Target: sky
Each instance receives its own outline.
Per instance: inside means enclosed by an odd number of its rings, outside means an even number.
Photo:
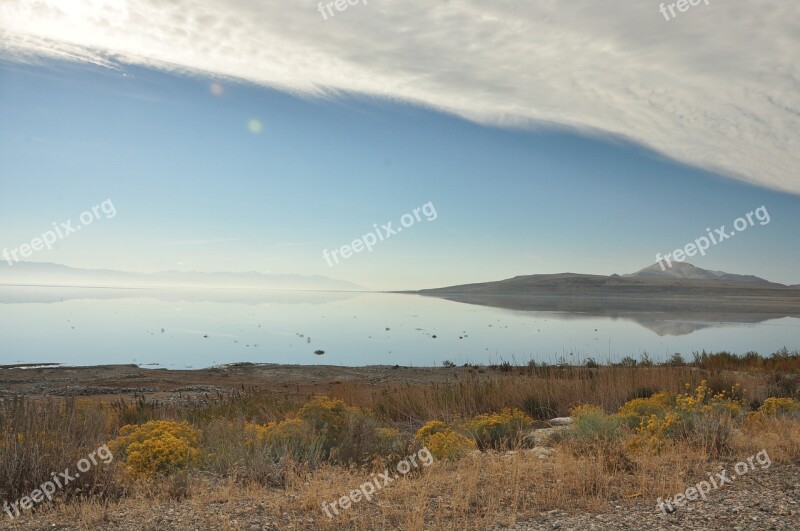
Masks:
[[[27,260],[130,271],[254,271],[329,276],[376,289],[416,289],[542,273],[630,273],[712,231],[762,207],[770,216],[688,261],[699,267],[760,276],[781,283],[800,284],[797,229],[800,224],[800,136],[799,7],[791,3],[730,1],[697,5],[667,21],[654,2],[479,2],[460,0],[357,3],[324,19],[315,2],[184,1],[164,5],[150,0],[0,1],[0,249],[14,249],[109,200],[116,215],[99,214],[90,225],[35,253]],[[323,256],[391,222],[395,231],[418,208],[419,219],[367,249],[336,261]]]

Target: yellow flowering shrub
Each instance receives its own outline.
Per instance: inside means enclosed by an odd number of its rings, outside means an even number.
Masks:
[[[244,442],[247,447],[253,447],[259,445],[266,444],[267,436],[267,432],[270,427],[276,423],[270,423],[263,425],[249,423],[245,423],[244,428]]]
[[[129,471],[138,476],[153,476],[159,474],[168,474],[178,470],[187,468],[196,463],[200,455],[198,448],[199,431],[191,427],[187,422],[150,421],[140,425],[126,425],[121,428],[119,436],[108,445],[115,455],[121,457],[126,463]]]
[[[674,399],[668,392],[658,392],[647,398],[639,398],[628,401],[620,407],[617,414],[622,423],[631,428],[635,428],[641,425],[645,421],[649,421],[651,416],[663,417],[674,405]]]
[[[734,397],[740,393],[739,384],[734,385],[730,392],[724,390],[716,394],[708,387],[706,380],[702,380],[693,393],[689,393],[681,394],[676,397],[676,409],[680,411],[705,414],[714,413],[726,413],[732,416],[737,416],[742,412],[743,404]]]
[[[348,415],[360,412],[359,408],[349,406],[342,400],[335,398],[323,396],[315,396],[303,405],[297,413],[297,418],[308,423],[312,430],[322,437],[324,447],[326,451],[337,445],[348,422]]]
[[[312,435],[307,424],[301,419],[296,418],[283,421],[273,425],[268,426],[266,433],[266,440],[269,445],[274,446],[286,447],[301,446],[306,444],[311,439]]]
[[[453,461],[460,459],[472,451],[477,450],[477,445],[474,439],[459,433],[442,421],[435,420],[429,422],[420,428],[416,433],[414,438],[416,442],[427,448],[436,459],[445,459]]]
[[[288,454],[298,461],[316,461],[322,445],[322,440],[320,436],[314,433],[307,421],[299,418],[294,418],[276,422],[271,422],[265,425],[245,424],[245,445],[265,452],[275,460],[279,460]]]
[[[523,431],[530,428],[532,424],[532,419],[518,409],[504,408],[501,412],[478,415],[463,423],[462,427],[465,432],[472,436],[480,448],[494,448],[510,446],[519,436],[523,435]]]
[[[647,448],[648,450],[658,451],[666,444],[668,440],[674,437],[675,430],[680,426],[680,417],[676,411],[670,411],[661,416],[654,414],[645,419],[642,419],[641,423],[638,427],[636,434],[629,442],[629,448],[634,450]]]
[[[422,442],[430,436],[436,433],[441,432],[448,429],[447,424],[441,421],[435,420],[429,422],[423,426],[417,431],[415,437],[415,441]]]
[[[474,440],[459,433],[450,428],[447,428],[441,431],[437,431],[428,435],[422,439],[424,445],[436,459],[449,460],[454,461],[462,458],[478,447]]]
[[[618,416],[632,428],[636,418],[640,418],[635,437],[630,441],[629,446],[633,449],[646,449],[658,451],[670,440],[681,439],[696,443],[714,451],[722,450],[726,444],[731,432],[731,420],[741,414],[744,406],[740,399],[735,398],[743,393],[736,384],[730,391],[713,392],[709,387],[705,379],[691,392],[687,383],[687,392],[672,397],[666,393],[658,393],[649,399],[639,399],[631,401],[621,407]]]
[[[360,464],[378,457],[395,457],[405,452],[408,441],[396,428],[383,426],[369,410],[348,405],[340,399],[324,396],[314,396],[301,406],[294,418],[262,425],[246,423],[244,427],[244,444],[248,449],[266,454],[277,460],[289,454],[297,461],[308,462],[322,459],[337,463]]]
[[[783,398],[773,397],[765,400],[756,412],[752,412],[748,417],[748,421],[755,422],[759,422],[771,417],[790,416],[800,416],[800,402],[790,398]]]

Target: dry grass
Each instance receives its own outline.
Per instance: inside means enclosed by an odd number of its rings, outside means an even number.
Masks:
[[[427,529],[484,529],[493,525],[509,525],[524,516],[553,509],[573,509],[602,510],[611,502],[619,505],[641,497],[653,500],[660,496],[670,496],[704,477],[715,466],[701,450],[674,445],[657,455],[640,456],[631,470],[610,470],[594,455],[576,456],[568,451],[558,451],[553,459],[544,461],[524,452],[508,454],[490,452],[454,463],[436,462],[416,476],[398,480],[379,492],[372,501],[363,500],[330,520],[321,509],[321,502],[336,500],[370,478],[366,470],[324,466],[311,473],[298,474],[282,489],[222,482],[215,484],[200,476],[194,477],[190,486],[191,497],[185,510],[205,518],[208,526],[221,529],[242,529],[244,521],[270,521],[280,528],[292,524],[300,528],[369,530],[378,528]],[[173,507],[163,492],[136,492],[128,498],[102,506],[92,501],[52,508],[42,517],[75,522],[86,529],[99,527],[115,515],[126,514],[134,521],[149,519],[162,508]],[[797,459],[800,452],[800,422],[777,422],[767,428],[744,432],[735,438],[730,459],[737,461],[766,448],[775,465],[782,461]]]
[[[12,399],[0,403],[0,496],[7,500],[14,500],[30,493],[34,488],[51,479],[51,472],[62,471],[67,464],[73,464],[86,457],[106,440],[111,428],[106,408],[81,400],[72,399],[37,402],[24,399]],[[101,497],[119,495],[119,489],[113,488],[109,470],[94,466],[79,479],[67,486],[61,493],[61,497],[84,496]]]
[[[750,392],[750,400],[763,401],[769,394],[768,384],[776,377],[768,373],[756,372],[708,371],[686,366],[657,366],[653,367],[602,367],[594,369],[575,367],[540,369],[519,368],[512,372],[497,372],[488,377],[484,374],[473,374],[454,385],[392,385],[373,390],[354,385],[343,384],[334,388],[332,395],[352,404],[371,408],[383,417],[397,422],[408,421],[419,424],[431,419],[451,420],[499,410],[505,407],[516,407],[534,418],[545,419],[566,415],[573,406],[585,403],[596,404],[607,410],[614,410],[633,397],[646,396],[657,390],[681,392],[687,384],[694,388],[702,379],[708,379],[712,388],[730,388],[733,383],[739,383]]]
[[[519,516],[552,509],[577,508],[595,510],[641,497],[669,496],[684,489],[695,478],[702,479],[717,460],[740,459],[766,449],[774,463],[800,458],[800,419],[769,419],[759,426],[743,422],[725,447],[715,453],[685,441],[670,441],[657,452],[628,452],[625,439],[606,445],[582,445],[564,439],[551,459],[542,460],[522,449],[510,454],[490,450],[455,462],[438,461],[418,474],[394,482],[371,501],[362,501],[332,520],[322,513],[320,502],[336,500],[367,480],[378,465],[354,455],[349,468],[324,461],[317,465],[257,452],[242,443],[246,423],[274,422],[293,416],[300,403],[276,395],[248,390],[232,396],[210,396],[190,406],[155,404],[144,401],[118,402],[111,407],[96,402],[11,400],[0,404],[0,498],[11,501],[27,494],[53,471],[62,470],[116,436],[121,425],[156,420],[186,420],[205,433],[204,449],[217,457],[198,469],[177,475],[140,480],[129,477],[118,463],[95,468],[97,476],[86,479],[104,487],[82,491],[97,494],[73,501],[74,493],[60,493],[58,502],[38,507],[39,519],[62,518],[86,528],[101,526],[122,514],[156,518],[161,507],[181,500],[183,509],[220,528],[238,529],[250,518],[270,518],[278,524],[327,529],[372,529],[379,527],[413,529],[444,528],[472,529],[514,522]],[[593,403],[611,413],[632,398],[648,396],[657,389],[678,393],[707,379],[712,390],[729,389],[735,382],[743,386],[742,399],[756,408],[767,396],[799,397],[792,375],[772,372],[761,366],[751,370],[703,369],[693,366],[516,368],[510,371],[477,372],[451,386],[389,384],[371,389],[347,384],[336,386],[334,396],[375,412],[368,429],[393,425],[409,440],[417,428],[429,420],[455,421],[513,406],[538,419],[565,415],[577,404]],[[364,439],[348,427],[349,444]],[[380,462],[380,466],[397,461],[397,454]]]

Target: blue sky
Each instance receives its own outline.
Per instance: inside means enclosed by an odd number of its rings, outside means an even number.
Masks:
[[[28,258],[78,267],[135,271],[182,270],[320,274],[379,289],[410,289],[565,271],[606,274],[634,272],[705,234],[764,205],[771,223],[751,227],[689,261],[700,267],[757,275],[783,283],[800,284],[796,230],[800,223],[800,77],[797,73],[799,3],[776,0],[730,0],[696,7],[667,22],[655,3],[620,0],[555,2],[506,0],[372,1],[325,18],[319,14],[317,1],[161,0],[0,0],[0,248],[13,250],[108,199],[118,212]],[[373,249],[329,266],[322,251],[336,249],[428,203],[436,209],[436,220],[416,223]]]
[[[520,274],[574,272],[606,274],[632,272],[653,263],[656,253],[667,253],[720,226],[764,204],[771,216],[770,224],[754,226],[689,261],[702,268],[754,274],[785,283],[800,283],[796,229],[800,224],[800,198],[691,167],[609,135],[587,135],[555,127],[522,128],[484,125],[426,107],[349,93],[323,98],[296,96],[249,83],[129,66],[117,69],[49,60],[39,65],[0,63],[0,150],[2,247],[14,248],[106,199],[112,199],[118,214],[35,254],[31,259],[84,267],[135,271],[180,270],[321,274],[383,289],[419,288],[504,278]],[[400,216],[430,201],[436,207],[437,219],[418,223],[395,236],[330,268],[322,256],[323,249],[334,249],[391,220],[397,227]],[[254,119],[262,125],[256,134],[247,125]]]

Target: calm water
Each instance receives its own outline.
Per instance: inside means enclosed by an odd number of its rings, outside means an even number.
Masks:
[[[640,314],[619,318],[565,313],[516,311],[458,303],[415,295],[301,292],[111,290],[107,289],[0,287],[0,364],[53,362],[74,365],[133,363],[174,368],[199,368],[234,362],[358,365],[389,364],[432,366],[448,360],[458,363],[496,363],[505,360],[522,364],[532,359],[554,363],[562,356],[569,362],[578,363],[591,356],[602,362],[647,353],[657,361],[679,351],[690,358],[692,350],[770,353],[786,345],[791,351],[800,347],[800,318],[782,318],[753,323],[680,318],[664,314]],[[314,350],[325,350],[325,355],[315,355]]]

